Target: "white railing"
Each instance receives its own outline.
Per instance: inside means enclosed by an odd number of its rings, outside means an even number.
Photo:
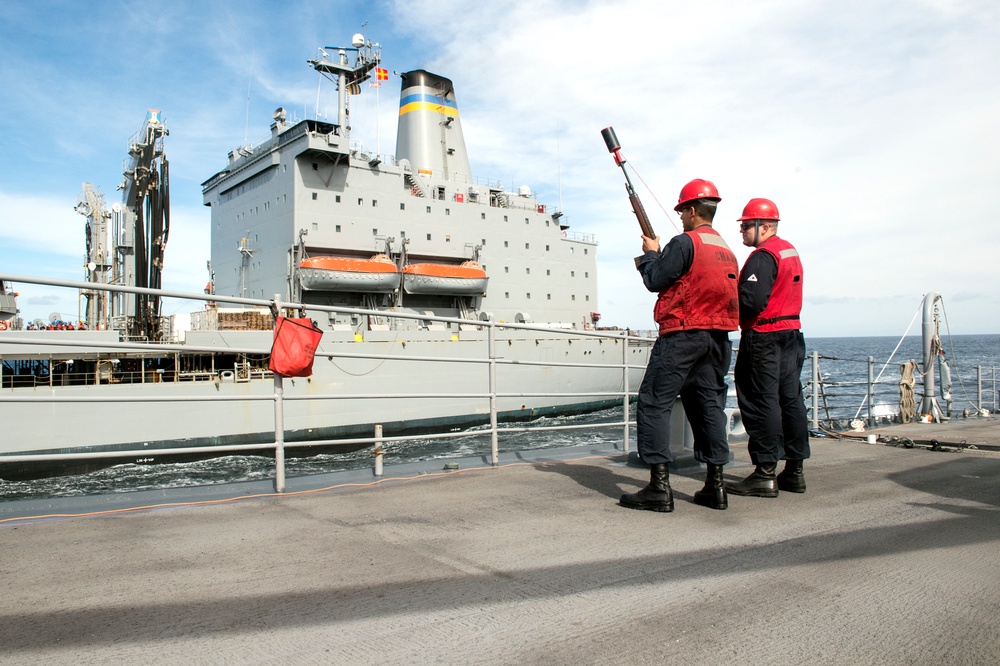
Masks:
[[[311,312],[332,312],[438,322],[487,330],[487,353],[485,357],[405,356],[405,361],[482,365],[488,374],[488,391],[477,393],[401,393],[284,395],[284,379],[279,375],[273,375],[274,389],[272,395],[240,396],[93,396],[27,395],[0,390],[0,406],[9,403],[125,402],[266,401],[274,403],[274,442],[211,446],[69,453],[2,455],[0,461],[5,463],[107,458],[148,458],[159,454],[176,455],[225,453],[240,451],[273,451],[275,455],[275,487],[277,492],[284,492],[284,453],[286,448],[374,444],[377,455],[383,444],[396,441],[469,437],[489,434],[491,442],[490,463],[499,465],[499,439],[502,434],[534,431],[567,430],[586,428],[621,428],[621,448],[626,454],[629,448],[630,400],[635,394],[629,382],[629,371],[644,369],[646,355],[642,354],[642,365],[630,362],[630,350],[650,345],[653,339],[631,335],[628,331],[572,330],[524,324],[430,316],[424,313],[402,313],[282,302],[280,296],[266,300],[47,279],[23,276],[0,274],[1,280],[77,289],[91,289],[157,295],[161,297],[267,307],[276,311],[305,309]],[[378,426],[374,437],[364,437],[285,442],[284,402],[299,400],[354,400],[363,399],[406,400],[427,398],[451,400],[483,400],[489,402],[489,429],[461,432],[439,432],[422,435],[381,436]],[[499,427],[498,399],[521,397],[578,397],[622,401],[623,420],[582,425],[524,426]],[[596,363],[514,360],[497,353],[497,329],[511,329],[543,332],[548,336],[607,339],[621,345],[621,359],[613,363]],[[608,369],[621,371],[621,390],[602,392],[502,392],[497,390],[497,368],[504,365]],[[17,345],[93,348],[109,351],[147,352],[151,355],[228,353],[267,356],[271,348],[224,348],[176,344],[75,340],[70,335],[51,339],[25,331],[6,331],[0,337],[0,361],[4,360],[4,346]],[[317,357],[388,360],[394,357],[390,354],[327,352],[319,351]],[[375,468],[381,469],[381,457]]]

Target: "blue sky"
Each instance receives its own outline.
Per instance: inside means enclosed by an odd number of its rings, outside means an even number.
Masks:
[[[207,280],[209,212],[202,204],[200,184],[224,166],[228,151],[266,137],[272,111],[282,105],[297,119],[335,111],[335,90],[327,83],[317,92],[317,76],[306,64],[320,46],[345,44],[361,30],[382,45],[383,63],[391,72],[423,68],[453,79],[474,174],[516,187],[527,184],[548,204],[560,207],[575,231],[596,233],[599,244],[599,301],[604,323],[649,329],[654,296],[645,292],[631,262],[641,245],[620,172],[605,149],[599,130],[613,124],[636,178],[637,189],[664,243],[675,231],[672,207],[681,186],[694,177],[713,179],[723,198],[715,224],[742,261],[745,256],[735,220],[750,197],[773,198],[782,213],[781,235],[798,246],[807,271],[803,325],[807,336],[902,335],[929,290],[942,293],[951,333],[1000,333],[1000,243],[996,226],[1000,204],[1000,5],[993,0],[677,1],[540,0],[533,2],[265,2],[40,2],[0,3],[0,272],[83,279],[84,219],[73,211],[84,181],[97,185],[109,203],[117,202],[128,138],[141,128],[147,108],[159,108],[169,130],[172,216],[164,279],[165,288],[198,292]],[[353,139],[392,154],[400,80],[392,75],[377,99],[369,88],[353,102]],[[22,317],[77,316],[77,298],[63,291],[20,284]]]

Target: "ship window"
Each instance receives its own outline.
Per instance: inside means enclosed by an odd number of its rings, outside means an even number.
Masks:
[[[312,195],[312,200],[317,200],[318,196],[316,192],[313,192]]]
[[[406,232],[404,231],[400,231],[400,238],[405,238],[406,236]]]
[[[437,190],[437,196],[436,198],[440,200],[444,200],[445,198],[445,188],[443,187],[438,187]]]
[[[526,274],[530,274],[530,267],[527,267],[526,270]]]
[[[576,300],[576,298],[575,294],[571,296],[571,300],[574,301]]]
[[[551,270],[549,269],[546,270],[546,275],[549,276],[551,275]]]
[[[530,300],[531,296],[530,292],[526,293],[526,299]]]
[[[545,222],[546,227],[550,226],[550,222],[551,221],[547,220]]]
[[[341,225],[339,224],[338,223],[335,227],[335,231],[338,233],[342,232],[341,231]]]
[[[506,222],[508,221],[508,216],[506,215],[503,216],[503,221]]]
[[[481,245],[485,246],[486,244],[486,239],[484,238],[482,239],[481,240]]]
[[[450,209],[446,208],[445,210],[445,214],[446,216],[450,216]]]
[[[426,238],[428,241],[432,240],[432,235],[427,233]]]
[[[571,246],[570,248],[570,252],[573,253],[575,253],[575,248]]]
[[[571,271],[571,277],[575,277],[575,271]]]
[[[505,240],[504,242],[504,246],[506,249],[509,245],[508,241]]]
[[[589,295],[586,295],[585,300],[588,301],[589,301]]]
[[[529,218],[525,218],[525,224],[528,225],[529,223]]]
[[[341,196],[339,195],[335,195],[335,203],[340,203],[341,201]]]
[[[588,254],[588,249],[586,248],[584,248],[584,253],[585,255]]]
[[[400,210],[405,210],[405,203],[400,203]]]
[[[431,206],[427,205],[429,206],[426,206],[426,213],[431,213]]]
[[[509,268],[510,267],[506,266],[504,268],[505,273],[509,273]]]
[[[363,198],[358,198],[358,205],[360,206],[364,204],[364,202]]]
[[[446,235],[445,240],[447,242],[451,242],[451,238],[450,235]]]
[[[481,213],[481,219],[485,220],[486,219],[486,215],[485,213]]]
[[[377,200],[372,200],[372,205],[373,207],[377,207]]]
[[[545,248],[546,251],[550,251],[550,246],[548,245],[546,245]]]
[[[286,173],[287,171],[287,164],[282,164],[282,169],[283,173]]]
[[[585,272],[585,278],[589,278],[589,272]]]
[[[529,243],[525,243],[525,249],[530,249],[530,245]]]
[[[312,224],[312,230],[316,231],[317,229],[318,231],[318,223],[314,222]]]
[[[373,232],[373,236],[377,236],[378,233],[377,228],[373,228],[372,230]]]
[[[505,298],[508,298],[509,300],[509,292],[505,292]]]
[[[551,300],[551,294],[547,294],[547,300]]]

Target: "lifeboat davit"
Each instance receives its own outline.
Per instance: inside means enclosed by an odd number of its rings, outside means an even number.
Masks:
[[[299,278],[303,288],[309,290],[364,292],[391,292],[399,286],[399,269],[387,255],[375,255],[368,259],[326,256],[313,257],[303,260],[299,267]]]
[[[410,264],[403,268],[403,287],[407,293],[415,294],[481,295],[485,293],[488,281],[488,277],[483,267],[473,261],[467,261],[460,265],[425,263]]]

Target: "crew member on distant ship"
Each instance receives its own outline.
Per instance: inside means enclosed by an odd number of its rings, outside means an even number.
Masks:
[[[720,197],[714,183],[696,178],[682,188],[676,208],[685,232],[674,237],[660,253],[659,238],[642,237],[643,256],[637,266],[647,290],[659,293],[653,312],[659,329],[638,394],[637,413],[637,440],[639,456],[650,466],[650,483],[638,492],[621,495],[620,504],[629,508],[665,512],[673,511],[673,497],[669,482],[668,465],[675,459],[669,447],[671,411],[679,394],[694,434],[694,457],[709,467],[704,487],[693,496],[696,503],[716,509],[728,508],[722,468],[729,460],[725,407],[726,379],[732,352],[728,333],[738,328],[737,274],[738,264],[734,254],[712,225]]]
[[[762,497],[777,497],[780,490],[802,494],[807,489],[803,473],[803,461],[810,456],[807,418],[801,382],[801,373],[805,355],[805,345],[800,324],[803,278],[803,268],[797,251],[789,242],[777,236],[779,214],[776,205],[768,199],[754,198],[747,203],[739,220],[744,245],[756,248],[748,258],[740,274],[739,293],[741,338],[734,372],[737,395],[743,423],[749,436],[748,451],[756,470],[740,482],[727,485],[733,494]],[[782,472],[776,475],[777,464],[783,458],[786,462]]]

